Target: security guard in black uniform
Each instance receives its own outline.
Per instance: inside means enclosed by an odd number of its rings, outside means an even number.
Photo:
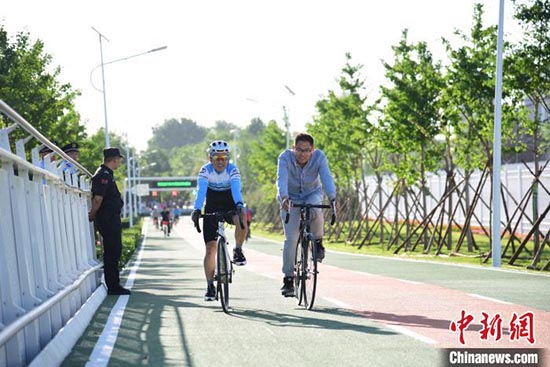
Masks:
[[[92,179],[92,207],[89,213],[89,220],[94,221],[97,228],[103,239],[104,257],[104,275],[109,295],[127,295],[131,293],[130,290],[124,288],[120,285],[120,281],[118,265],[121,255],[122,249],[122,241],[121,236],[122,228],[120,215],[123,202],[112,172],[120,166],[123,157],[118,148],[107,148],[103,150],[104,162],[96,171]]]

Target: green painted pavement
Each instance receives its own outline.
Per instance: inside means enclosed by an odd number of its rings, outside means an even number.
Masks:
[[[439,351],[422,342],[400,334],[380,324],[329,303],[321,298],[316,303],[314,311],[307,311],[297,306],[295,300],[282,298],[279,292],[280,280],[267,278],[240,267],[236,269],[231,298],[234,309],[231,315],[223,314],[219,302],[203,302],[205,286],[202,264],[203,250],[200,236],[183,219],[179,226],[184,238],[161,238],[161,233],[149,228],[150,237],[146,241],[142,262],[137,273],[134,286],[125,311],[116,343],[109,362],[109,366],[254,366],[312,366],[322,365],[355,366],[395,366],[399,365],[416,366],[434,365],[439,359]],[[82,337],[62,366],[85,366],[117,297],[109,296],[100,308]],[[260,245],[252,240],[250,246],[266,248],[273,244]]]

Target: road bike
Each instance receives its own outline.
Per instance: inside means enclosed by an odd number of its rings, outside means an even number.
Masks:
[[[232,218],[237,215],[241,228],[244,229],[244,225],[239,211],[235,210],[231,210],[229,211],[223,211],[201,214],[201,218],[211,216],[215,217],[218,224],[217,235],[218,233],[216,257],[216,265],[214,279],[216,283],[216,299],[221,301],[222,308],[225,313],[230,313],[229,298],[229,286],[232,282],[232,278],[234,271],[232,262],[229,253],[229,244],[225,235],[225,223],[227,219]],[[197,232],[201,232],[200,228],[196,226]]]
[[[315,238],[311,231],[311,210],[315,208],[328,209],[332,209],[331,225],[334,224],[336,217],[336,209],[334,201],[330,205],[322,204],[318,205],[314,204],[296,203],[291,202],[291,207],[296,207],[300,209],[299,237],[296,245],[295,268],[295,276],[294,280],[295,296],[298,301],[298,305],[303,305],[306,309],[311,310],[314,304],[317,286],[318,264],[317,252]],[[290,213],[288,211],[284,222],[287,223],[290,217]]]

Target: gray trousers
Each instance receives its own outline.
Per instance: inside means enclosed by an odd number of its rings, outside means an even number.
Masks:
[[[285,240],[283,246],[283,264],[282,271],[285,277],[294,276],[294,268],[296,252],[296,247],[299,235],[300,208],[294,208],[290,208],[290,217],[288,223],[285,225],[286,210],[281,209],[280,214],[284,229]],[[311,233],[314,235],[315,239],[321,239],[323,236],[323,232],[324,218],[322,214],[322,209],[316,208],[311,210]]]

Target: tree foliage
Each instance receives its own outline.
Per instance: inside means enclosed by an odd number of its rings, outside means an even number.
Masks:
[[[492,147],[494,120],[494,109],[496,62],[496,26],[484,27],[482,22],[483,6],[479,4],[474,7],[473,25],[469,35],[459,31],[454,32],[461,39],[461,45],[457,48],[453,48],[448,40],[444,40],[448,53],[450,64],[447,69],[446,81],[448,87],[445,91],[445,114],[452,124],[454,149],[453,153],[456,163],[468,171],[476,168],[481,169],[492,163]],[[510,136],[510,125],[513,118],[514,110],[512,106],[503,103],[502,110],[502,136]],[[509,95],[508,89],[503,88],[503,102],[506,102]]]
[[[17,33],[13,43],[4,27],[0,23],[0,98],[15,110],[47,138],[62,145],[71,141],[80,141],[85,137],[84,126],[79,124],[80,116],[74,106],[74,100],[80,93],[72,89],[71,84],[61,84],[58,80],[61,71],[61,67],[56,67],[51,71],[52,56],[45,52],[45,47],[42,41],[38,40],[32,43],[29,33],[25,32]],[[0,118],[0,127],[8,123]],[[21,131],[16,131],[15,135],[23,136]]]
[[[260,135],[258,141],[251,143],[250,150],[250,155],[248,159],[250,170],[261,187],[262,196],[261,200],[265,203],[273,202],[276,196],[276,181],[278,156],[285,149],[286,143],[284,131],[278,127],[276,122],[272,120],[267,125]]]
[[[176,119],[172,118],[164,121],[165,122],[152,128],[153,133],[152,137],[148,142],[149,150],[155,150],[155,149],[167,152],[174,148],[194,144],[199,141],[202,141],[206,135],[207,129],[199,125],[194,121],[186,118]]]
[[[369,140],[372,127],[367,118],[369,110],[365,105],[367,99],[363,80],[360,73],[363,65],[351,65],[351,54],[346,53],[346,63],[341,72],[339,80],[340,92],[329,91],[328,96],[316,103],[317,115],[313,117],[313,122],[307,125],[308,131],[314,136],[316,147],[322,149],[326,154],[340,190],[353,192],[358,185],[362,175],[363,156]]]
[[[526,137],[530,137],[532,154],[536,160],[550,148],[550,130],[548,126],[550,113],[550,0],[536,0],[534,1],[515,1],[516,9],[515,16],[524,31],[524,35],[520,42],[514,46],[513,51],[509,58],[510,70],[510,82],[514,90],[516,99],[522,101],[526,99],[531,103],[532,112],[525,111],[523,120],[517,131],[515,145],[517,153],[528,148],[524,141]]]
[[[435,170],[440,159],[441,153],[438,145],[433,144],[434,138],[440,131],[441,122],[440,107],[440,96],[443,85],[440,63],[433,60],[432,55],[425,42],[409,44],[407,38],[407,30],[404,30],[399,44],[393,47],[394,53],[394,59],[393,64],[385,62],[386,76],[392,84],[388,87],[381,87],[384,104],[384,116],[380,121],[378,138],[385,149],[396,154],[392,157],[399,159],[385,161],[387,168],[395,172],[398,177],[411,184],[417,181],[421,177],[423,170],[419,167],[424,166],[426,170]]]

